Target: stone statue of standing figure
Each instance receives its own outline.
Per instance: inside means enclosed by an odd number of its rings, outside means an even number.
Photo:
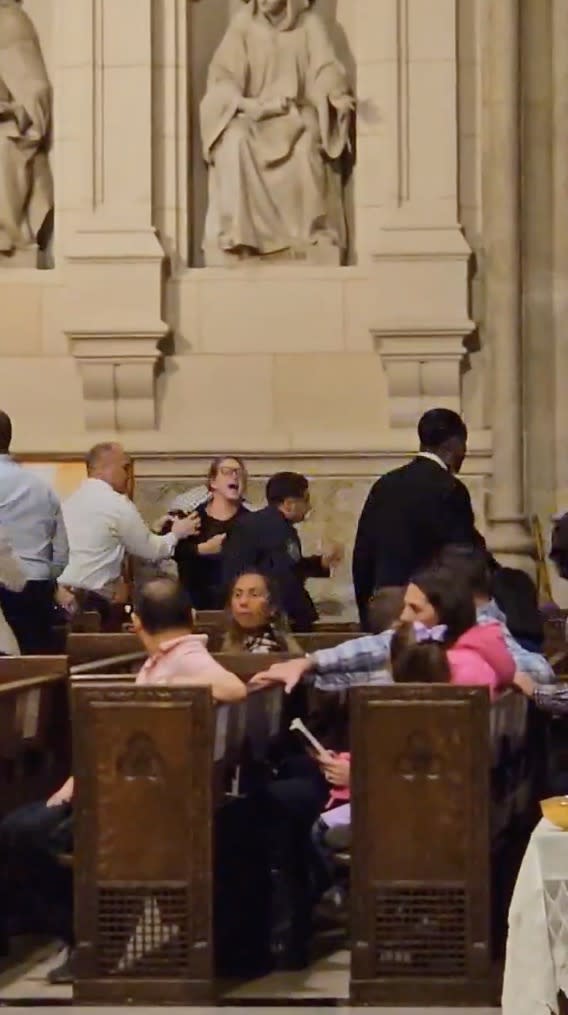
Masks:
[[[286,260],[300,258],[317,263],[341,264],[347,246],[341,159],[349,145],[350,125],[355,103],[326,26],[311,8],[311,0],[251,0],[233,18],[209,68],[207,91],[201,105],[201,125],[204,154],[209,166],[209,200],[204,245],[206,265],[238,263],[245,257],[275,255]]]
[[[52,92],[38,37],[32,22],[17,0],[0,0],[0,266],[19,263],[22,252],[27,252],[29,260],[24,263],[36,263],[38,250],[45,250],[49,243],[52,228],[54,200],[52,175],[48,159],[51,128]]]

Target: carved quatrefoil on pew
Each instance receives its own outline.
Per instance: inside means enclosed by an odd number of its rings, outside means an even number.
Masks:
[[[395,770],[407,781],[413,781],[417,779],[426,779],[430,781],[439,780],[442,769],[442,758],[433,751],[429,738],[422,733],[417,732],[409,735],[403,752],[396,760]]]
[[[119,756],[117,760],[117,774],[127,780],[142,780],[159,781],[164,779],[165,773],[165,766],[162,758],[148,734],[136,733],[130,737],[123,752]]]

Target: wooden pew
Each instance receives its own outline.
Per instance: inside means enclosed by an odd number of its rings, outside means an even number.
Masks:
[[[226,779],[239,759],[247,737],[265,738],[264,749],[279,724],[283,691],[273,688],[250,696],[245,705],[214,707],[208,688],[134,687],[129,683],[78,680],[72,686],[75,792],[75,922],[79,946],[74,998],[77,1003],[195,1004],[214,1000],[213,849],[215,811],[223,807]]]
[[[72,686],[72,712],[75,789],[75,864],[76,929],[79,945],[74,996],[76,1003],[198,1003],[211,999],[213,976],[212,914],[212,833],[215,714],[210,692],[204,688],[133,687],[127,684],[84,682]]]
[[[62,783],[68,772],[70,761],[70,739],[67,676],[66,672],[39,676],[28,676],[24,679],[0,683],[0,818],[18,806],[48,797]]]
[[[139,655],[144,652],[140,641],[134,632],[114,633],[71,633],[66,641],[70,668],[102,659],[128,655]],[[304,652],[312,652],[322,649],[335,647],[343,642],[361,637],[360,632],[338,633],[324,631],[295,635]],[[208,647],[216,654],[220,651],[218,646],[220,641],[210,637]]]
[[[347,634],[361,634],[360,626],[358,622],[354,621],[339,621],[328,618],[322,618],[314,624],[314,633]],[[195,618],[195,622],[196,628],[224,628],[226,623],[226,612],[222,610],[220,611],[196,611]]]
[[[334,648],[348,641],[359,639],[364,636],[361,632],[331,631],[326,631],[322,630],[306,633],[300,633],[295,635],[303,651],[308,654],[324,649]]]
[[[68,660],[66,655],[59,656],[14,656],[0,657],[0,685],[49,675],[64,677],[68,674]]]
[[[513,752],[525,753],[527,703],[510,692],[491,707],[486,689],[428,685],[395,685],[388,687],[359,688],[351,691],[352,803],[353,836],[351,873],[352,943],[351,1001],[355,1004],[430,1005],[492,1005],[500,992],[493,959],[497,942],[492,939],[492,870],[500,845],[523,827],[529,834],[533,803],[529,772],[513,765],[505,786],[498,780],[504,766],[509,770]]]

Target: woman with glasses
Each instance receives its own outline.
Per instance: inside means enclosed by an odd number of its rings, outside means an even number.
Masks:
[[[244,462],[236,456],[217,457],[212,461],[207,478],[208,497],[195,509],[200,521],[197,535],[178,541],[175,554],[180,580],[190,596],[193,608],[199,610],[221,610],[225,606],[222,576],[221,552],[226,538],[236,520],[250,509],[242,501],[246,492],[247,474]],[[171,511],[173,515],[184,513],[182,506],[176,502]]]

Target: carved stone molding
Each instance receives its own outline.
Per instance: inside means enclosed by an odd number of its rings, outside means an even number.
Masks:
[[[423,327],[418,325],[383,327],[372,331],[386,372],[389,391],[390,422],[393,427],[413,427],[422,413],[434,404],[461,412],[461,365],[466,353],[463,342],[470,329],[466,323],[463,327],[450,326],[445,328]]]
[[[124,335],[84,332],[68,333],[72,347],[72,351],[78,362],[83,388],[86,426],[88,430],[114,430],[118,431],[154,429],[156,425],[155,402],[155,373],[162,356],[157,344],[163,336],[163,331],[153,333]]]

